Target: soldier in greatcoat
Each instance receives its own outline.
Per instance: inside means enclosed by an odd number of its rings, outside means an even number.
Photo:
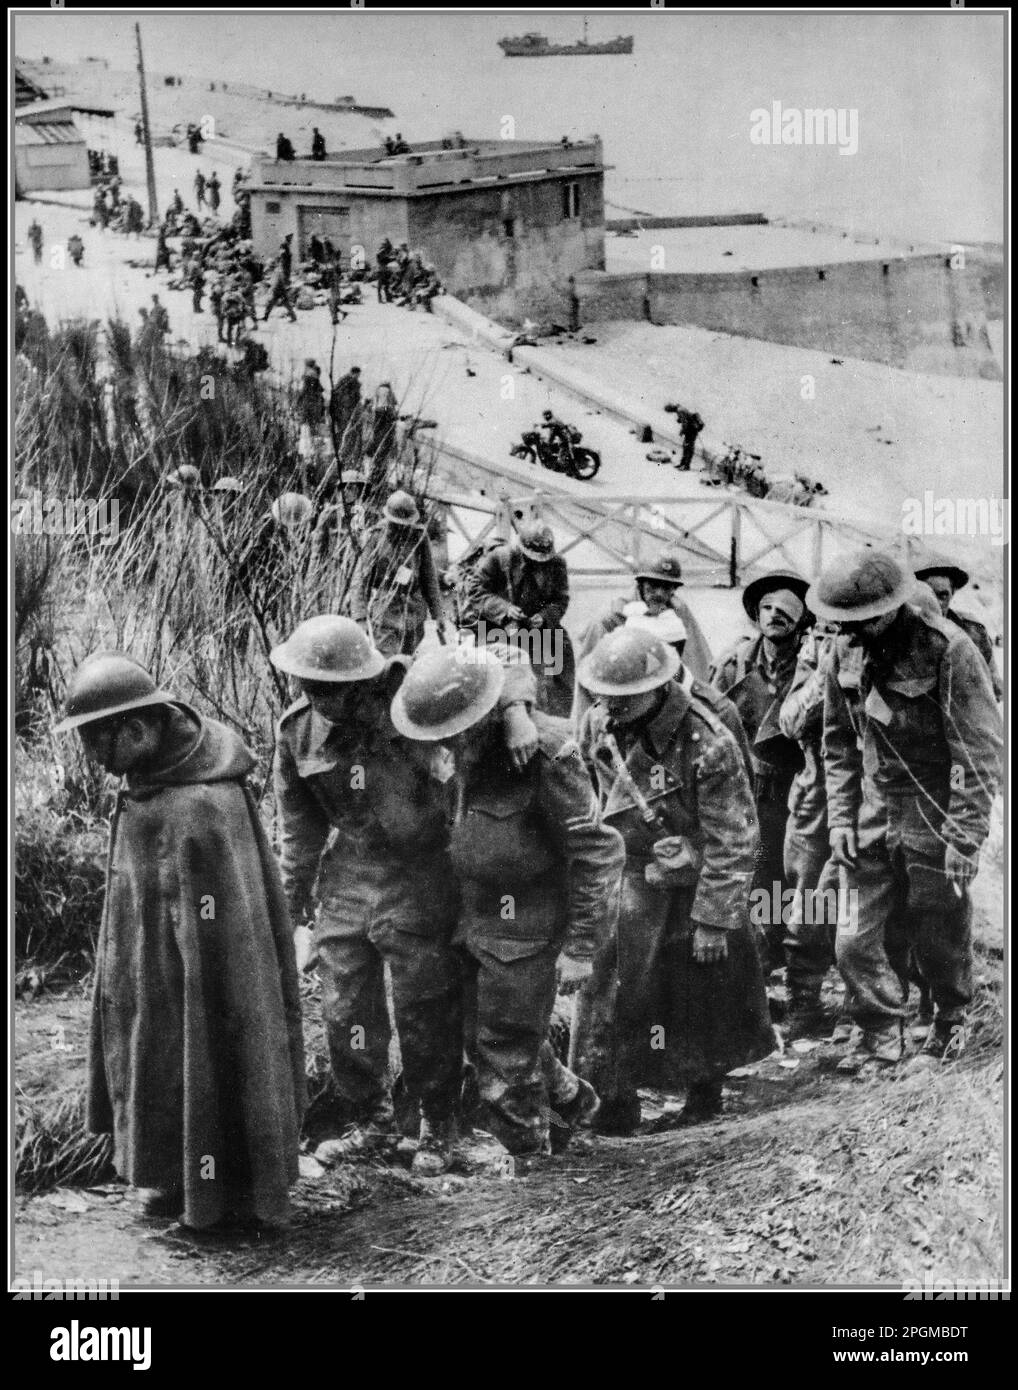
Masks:
[[[603,1098],[596,1126],[609,1133],[630,1134],[640,1122],[639,1085],[687,1091],[678,1124],[696,1123],[721,1114],[723,1074],[768,1054],[774,1047],[759,957],[748,919],[749,894],[758,840],[757,820],[744,755],[714,708],[677,679],[679,660],[672,648],[648,632],[626,626],[605,636],[580,664],[577,679],[599,702],[584,716],[580,747],[597,780],[604,819],[622,833],[627,852],[617,939],[601,952],[579,1008],[570,1060]]]
[[[838,966],[845,979],[853,1018],[860,1031],[859,1045],[838,1067],[864,1076],[894,1065],[903,1058],[907,970],[902,956],[907,948],[932,994],[935,1013],[921,1053],[927,1066],[960,1056],[966,1045],[966,1018],[973,991],[970,883],[975,875],[1001,773],[1002,725],[985,663],[967,635],[951,623],[925,614],[909,603],[915,581],[895,556],[869,549],[840,558],[822,573],[807,595],[811,609],[851,639],[848,656],[836,647],[825,685],[823,750],[831,855],[847,876],[850,910],[839,914],[836,947]]]

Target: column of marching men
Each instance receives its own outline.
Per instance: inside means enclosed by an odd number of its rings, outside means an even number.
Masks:
[[[722,1115],[725,1073],[771,1053],[783,971],[786,1038],[818,1037],[843,1050],[836,1070],[862,1077],[901,1067],[936,1067],[963,1054],[972,988],[971,888],[1000,777],[1002,729],[992,648],[984,628],[951,607],[967,573],[932,554],[913,573],[893,554],[867,549],[833,562],[811,583],[789,571],[756,577],[741,595],[753,632],[715,660],[682,592],[681,563],[672,552],[634,569],[633,584],[572,644],[562,623],[569,603],[569,572],[547,525],[520,525],[514,540],[471,555],[460,564],[455,621],[447,620],[421,505],[398,492],[359,562],[347,615],[310,615],[271,652],[297,697],[278,723],[273,765],[278,857],[268,842],[248,781],[256,762],[236,733],[175,697],[124,653],[96,652],[73,674],[59,731],[78,730],[87,756],[122,780],[113,821],[107,894],[97,953],[88,1096],[89,1127],[114,1134],[116,1168],[139,1191],[142,1208],[198,1228],[224,1223],[286,1225],[306,1096],[298,969],[318,969],[336,1131],[316,1151],[325,1162],[392,1158],[409,1128],[416,1175],[432,1178],[465,1161],[460,1139],[475,1128],[495,1137],[518,1175],[554,1161],[579,1128],[626,1136],[641,1127],[640,1087],[684,1095],[654,1125],[692,1125]],[[834,968],[844,981],[844,1008],[832,1011],[822,987]],[[926,1034],[913,1045],[911,987]]]

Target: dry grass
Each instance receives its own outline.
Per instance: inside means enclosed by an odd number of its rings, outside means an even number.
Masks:
[[[109,1135],[89,1135],[84,1126],[85,1101],[80,1087],[45,1095],[35,1100],[20,1092],[17,1097],[15,1127],[15,1181],[18,1189],[27,1192],[39,1192],[62,1186],[87,1186],[112,1176],[112,1142]]]
[[[86,655],[100,648],[119,649],[137,658],[161,685],[236,729],[254,751],[264,772],[255,792],[266,792],[276,721],[292,696],[284,676],[269,662],[269,653],[302,619],[319,612],[341,612],[366,529],[375,522],[389,488],[400,485],[423,496],[430,473],[430,452],[402,430],[387,463],[355,506],[350,491],[340,486],[327,444],[315,466],[299,457],[298,424],[286,393],[246,376],[208,350],[180,361],[161,349],[141,349],[123,324],[70,323],[51,331],[33,318],[22,336],[15,395],[15,495],[21,499],[87,497],[118,504],[119,531],[15,537],[17,886],[16,945],[20,962],[45,964],[70,951],[88,955],[98,930],[102,875],[99,859],[110,806],[109,784],[84,764],[78,740],[48,733],[72,672]],[[294,490],[310,497],[311,524],[281,527],[270,515],[274,500]],[[212,483],[229,475],[241,481],[242,493],[213,491]],[[195,486],[174,487],[172,479],[185,466],[198,474]],[[360,464],[360,444],[349,453]]]

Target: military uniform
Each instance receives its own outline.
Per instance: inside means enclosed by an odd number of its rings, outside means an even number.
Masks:
[[[585,716],[580,747],[597,774],[605,818],[622,832],[627,852],[617,941],[600,951],[593,976],[581,994],[571,1061],[602,1095],[600,1126],[627,1130],[639,1123],[638,1085],[655,1085],[674,1090],[719,1079],[726,1071],[769,1054],[773,1041],[759,957],[746,912],[758,840],[757,821],[746,765],[734,737],[705,701],[672,680],[660,711],[623,747],[628,772],[660,820],[648,828],[599,741],[600,706]],[[691,863],[655,887],[647,883],[646,870],[654,861],[653,844],[666,836],[684,836],[692,850]],[[691,955],[692,935],[697,924],[727,931],[727,959],[710,964],[694,962]]]
[[[331,725],[302,698],[285,713],[278,727],[274,775],[281,825],[281,871],[293,922],[309,916],[313,889],[319,905],[314,934],[323,989],[323,1007],[334,1079],[353,1121],[388,1120],[392,1113],[388,1067],[390,1034],[382,967],[388,962],[406,1088],[426,1119],[440,1124],[453,1112],[458,1096],[462,1062],[460,969],[451,941],[458,909],[447,853],[446,807],[412,746],[398,735],[389,720],[388,703],[406,668],[397,658],[372,685],[367,705],[348,724]]]
[[[507,613],[511,604],[519,607],[528,618],[539,617],[538,632],[548,632],[560,646],[561,670],[554,671],[555,660],[543,665],[539,659],[544,652],[535,635],[533,651],[535,669],[541,678],[541,705],[555,715],[568,715],[572,699],[575,670],[572,643],[562,623],[569,601],[568,571],[564,558],[553,554],[544,561],[533,561],[521,552],[506,545],[492,549],[472,573],[468,582],[468,621],[473,624],[482,619],[487,626],[502,629],[512,625]],[[520,625],[526,630],[529,623]]]
[[[970,638],[985,662],[989,673],[995,699],[999,701],[1003,699],[1003,687],[994,656],[993,646],[986,627],[975,619],[949,608],[946,618],[961,628]]]
[[[350,612],[355,621],[365,623],[369,617],[376,647],[385,654],[413,654],[423,637],[425,621],[429,616],[437,622],[444,621],[444,610],[430,540],[422,530],[411,531],[408,538],[394,536],[389,524],[383,523],[369,533],[352,576],[349,602]],[[384,608],[379,605],[379,597],[385,600]]]
[[[784,945],[788,987],[792,1008],[818,1009],[823,979],[835,961],[834,946],[836,911],[820,910],[820,899],[813,898],[812,910],[805,910],[808,897],[817,891],[837,893],[837,884],[832,874],[823,874],[830,856],[822,746],[824,687],[836,637],[810,632],[803,641],[793,679],[777,716],[782,734],[798,742],[803,754],[803,766],[792,781],[788,803],[788,816],[784,844],[784,875],[795,897],[786,916]],[[847,641],[840,639],[843,663],[849,660]]]
[[[687,637],[682,656],[683,664],[699,682],[707,682],[712,660],[710,648],[697,620],[689,607],[676,591],[670,605],[685,626]],[[625,607],[640,600],[638,586],[629,595],[615,599],[609,610],[589,625],[582,633],[578,642],[577,657],[578,661],[592,652],[603,636],[623,626],[626,620]],[[584,715],[591,705],[591,698],[578,683],[575,689],[572,716],[574,727],[579,728]]]
[[[565,722],[535,711],[540,749],[521,775],[508,770],[503,747],[494,745],[462,786],[451,834],[451,857],[462,886],[463,910],[458,936],[469,958],[467,1042],[476,1064],[478,1086],[492,1132],[514,1155],[548,1151],[550,1107],[568,1105],[577,1096],[578,1079],[555,1058],[547,1038],[556,992],[556,959],[563,950],[575,960],[589,960],[614,927],[624,850],[618,833],[602,824],[588,775]]]
[[[900,1057],[904,997],[901,966],[894,968],[888,930],[900,921],[908,934],[917,966],[930,987],[940,1028],[963,1021],[971,996],[971,905],[967,888],[957,893],[943,871],[947,845],[967,856],[977,853],[988,831],[990,807],[999,779],[1002,727],[983,660],[967,636],[941,619],[927,618],[905,605],[883,637],[880,649],[849,665],[837,651],[824,688],[824,758],[830,827],[858,829],[858,862],[848,869],[849,887],[858,891],[858,914],[837,936],[837,961],[849,991],[855,1020],[863,1028],[865,1049],[878,1060],[893,1061]]]
[[[799,743],[783,734],[777,716],[794,677],[799,643],[795,640],[781,646],[773,663],[767,656],[763,637],[745,638],[719,660],[708,677],[709,683],[728,696],[735,705],[749,739],[754,765],[753,790],[759,823],[760,837],[753,886],[771,894],[776,883],[785,892],[784,848],[789,796],[793,779],[804,763]],[[773,969],[781,963],[784,929],[781,921],[769,925],[765,933],[766,966]]]

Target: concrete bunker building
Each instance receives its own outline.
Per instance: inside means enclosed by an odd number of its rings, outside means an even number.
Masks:
[[[378,244],[387,236],[395,247],[404,242],[434,266],[449,291],[503,322],[532,317],[569,321],[574,305],[572,276],[583,270],[604,270],[604,162],[599,137],[573,143],[494,140],[468,141],[465,148],[448,149],[439,142],[419,143],[410,154],[387,155],[384,148],[344,150],[317,162],[305,157],[285,162],[264,155],[253,160],[250,182],[253,248],[262,258],[275,254],[285,234],[293,233],[296,259],[306,259],[311,236],[329,237],[342,251],[345,264],[359,251],[372,268]]]

